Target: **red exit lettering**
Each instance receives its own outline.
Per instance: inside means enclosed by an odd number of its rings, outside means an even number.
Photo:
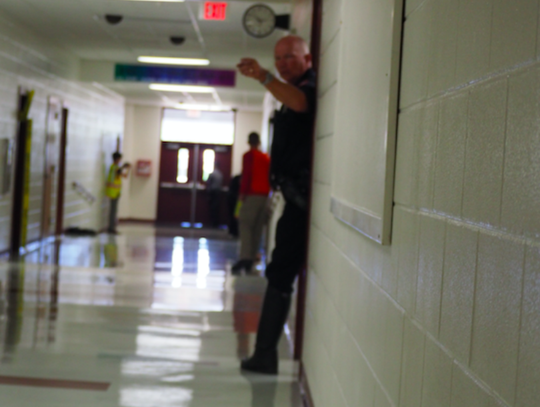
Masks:
[[[226,19],[226,13],[227,3],[221,2],[204,2],[204,20],[217,20],[222,21]]]

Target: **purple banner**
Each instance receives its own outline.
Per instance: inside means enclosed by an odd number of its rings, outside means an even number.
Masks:
[[[236,74],[236,70],[199,69],[201,68],[181,68],[157,66],[116,64],[115,69],[115,81],[122,81],[152,83],[173,84],[206,86],[235,87]]]

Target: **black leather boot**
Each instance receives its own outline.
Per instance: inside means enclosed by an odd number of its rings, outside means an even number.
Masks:
[[[256,344],[254,355],[250,358],[245,360],[241,363],[241,369],[258,373],[277,375],[278,371],[278,353],[277,348],[288,314],[291,302],[291,294],[284,293],[272,287],[268,286],[266,292],[259,322]]]

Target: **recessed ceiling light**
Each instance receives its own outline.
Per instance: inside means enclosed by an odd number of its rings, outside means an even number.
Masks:
[[[152,90],[160,91],[175,92],[199,93],[211,93],[215,90],[213,87],[203,86],[195,86],[181,85],[159,84],[152,84],[148,87]]]
[[[232,110],[231,107],[219,105],[210,105],[192,104],[188,104],[182,103],[174,106],[175,109],[188,110],[214,111],[228,111]]]
[[[210,61],[207,59],[183,58],[158,57],[147,56],[140,56],[137,61],[144,63],[166,64],[173,65],[185,65],[204,66],[209,65]]]

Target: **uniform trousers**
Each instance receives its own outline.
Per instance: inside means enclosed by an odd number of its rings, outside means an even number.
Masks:
[[[110,232],[114,232],[116,229],[117,217],[118,207],[119,197],[115,199],[110,199],[109,217],[109,221],[108,230]]]
[[[266,276],[269,285],[283,293],[292,293],[294,282],[305,262],[307,247],[308,213],[304,210],[291,203],[286,203],[283,214],[279,220],[277,225],[275,241],[275,247],[272,254],[272,259],[266,270]]]
[[[208,195],[209,214],[212,227],[214,228],[218,228],[220,224],[220,194],[221,194],[220,190],[209,190],[207,195]]]
[[[268,197],[260,195],[248,195],[243,201],[239,216],[240,250],[240,260],[255,260],[257,254],[260,246],[262,232],[267,216],[267,209]]]

